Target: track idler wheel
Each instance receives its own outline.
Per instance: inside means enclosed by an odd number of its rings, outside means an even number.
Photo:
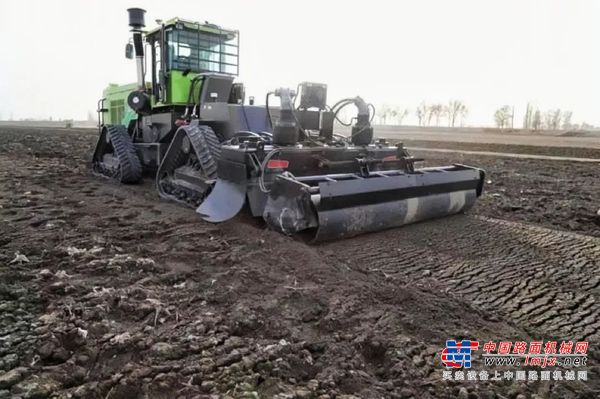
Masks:
[[[157,187],[159,195],[163,198],[181,203],[191,207],[197,207],[211,190],[217,177],[217,162],[220,157],[221,151],[220,142],[213,130],[208,126],[193,123],[178,129],[159,167],[157,174]]]
[[[142,177],[142,166],[132,141],[125,126],[119,125],[106,125],[101,128],[101,133],[94,154],[92,164],[94,173],[102,176],[114,179],[126,184],[136,183],[140,181]]]

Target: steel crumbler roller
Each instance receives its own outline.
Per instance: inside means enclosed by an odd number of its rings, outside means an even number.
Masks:
[[[244,85],[232,82],[238,73],[238,32],[207,23],[200,24],[176,18],[164,22],[156,29],[144,33],[144,9],[129,9],[129,23],[133,33],[133,44],[127,44],[126,56],[137,60],[138,82],[125,86],[109,85],[99,103],[100,135],[93,159],[94,172],[127,184],[142,180],[142,173],[154,174],[160,196],[195,208],[206,221],[223,222],[235,216],[246,206],[254,217],[262,217],[271,228],[286,234],[306,233],[315,241],[341,238],[463,212],[472,207],[483,188],[484,172],[477,168],[461,165],[415,169],[415,161],[401,144],[392,147],[383,140],[373,140],[373,129],[370,123],[375,110],[360,97],[346,98],[329,107],[327,103],[327,87],[323,84],[303,82],[295,91],[283,88],[267,94],[265,107],[245,103]],[[353,105],[357,111],[354,123],[346,124],[338,118],[340,110]],[[145,82],[144,39],[150,48],[151,82]],[[350,136],[344,137],[333,133],[335,120],[350,128]],[[269,98],[273,95],[280,99],[280,107],[269,107]]]

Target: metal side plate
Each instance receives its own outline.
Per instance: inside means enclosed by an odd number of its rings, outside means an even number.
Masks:
[[[237,163],[219,159],[218,168],[219,177],[212,191],[208,196],[196,210],[204,220],[215,223],[223,222],[232,218],[238,214],[245,204],[247,188],[247,183],[246,170],[244,164]]]

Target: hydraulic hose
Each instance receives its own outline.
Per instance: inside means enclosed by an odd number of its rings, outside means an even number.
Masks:
[[[270,111],[269,102],[269,98],[272,93],[273,95],[273,92],[269,92],[266,94],[266,98],[265,103],[266,107],[267,115],[271,129],[273,129],[273,124],[271,115]]]
[[[190,106],[191,106],[193,92],[196,84],[201,77],[202,76],[198,75],[191,79],[190,88],[188,92],[188,96],[186,104],[186,109],[184,115],[182,115],[182,118],[187,118]]]

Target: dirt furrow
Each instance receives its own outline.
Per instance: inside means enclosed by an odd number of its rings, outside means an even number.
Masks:
[[[465,217],[456,217],[453,223],[436,224],[437,234],[431,238],[434,222],[421,224],[398,231],[378,233],[360,240],[360,244],[351,242],[344,245],[349,262],[365,259],[365,249],[371,252],[381,248],[375,259],[385,273],[409,276],[414,281],[424,281],[434,279],[449,291],[474,303],[486,310],[505,314],[522,326],[532,330],[539,329],[558,337],[575,333],[574,325],[578,324],[592,311],[599,308],[593,298],[595,285],[585,285],[586,281],[600,272],[600,240],[596,238],[551,230],[529,225],[486,218]],[[423,256],[424,236],[434,241],[438,256]],[[402,248],[399,254],[420,254],[417,264],[389,252],[389,248]],[[335,252],[343,243],[331,243],[323,247]],[[582,329],[578,329],[579,334],[571,339],[583,339]],[[431,276],[416,271],[431,270]],[[565,260],[571,260],[571,266],[565,266]],[[406,268],[408,262],[413,268]],[[577,266],[584,263],[586,267]]]

